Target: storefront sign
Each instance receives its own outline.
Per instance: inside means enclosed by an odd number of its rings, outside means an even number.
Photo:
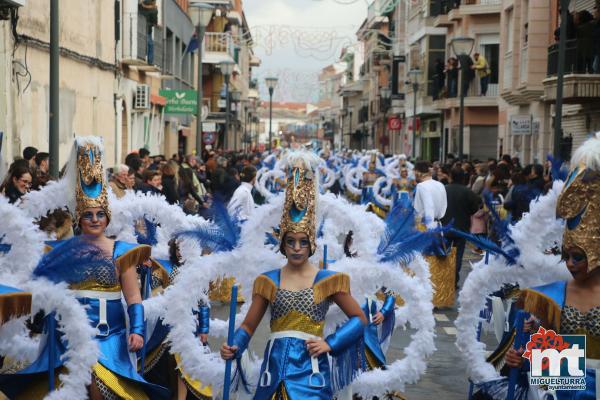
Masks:
[[[166,97],[166,103],[165,112],[172,114],[195,114],[197,107],[197,92],[194,90],[160,90],[160,96]]]
[[[519,115],[517,116],[511,116],[510,121],[510,127],[512,135],[528,135],[532,133],[532,119],[530,115]]]
[[[216,133],[214,132],[204,132],[203,135],[203,142],[205,145],[208,144],[214,144],[216,140]]]
[[[391,130],[401,130],[402,128],[402,120],[398,117],[390,117],[388,120],[388,129]]]
[[[216,123],[214,122],[205,122],[202,124],[202,128],[203,132],[216,132],[217,130]]]

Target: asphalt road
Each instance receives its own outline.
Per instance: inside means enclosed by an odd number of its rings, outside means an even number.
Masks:
[[[456,329],[453,324],[458,314],[458,306],[456,302],[454,307],[445,309],[435,310],[434,315],[436,321],[435,338],[436,352],[429,358],[427,370],[418,383],[407,386],[403,395],[410,400],[464,400],[468,398],[469,385],[466,374],[466,366],[456,347]],[[388,360],[393,361],[403,357],[403,348],[407,346],[414,331],[410,329],[404,330],[397,329],[394,333],[387,354]],[[268,319],[264,318],[252,339],[250,348],[255,353],[262,356],[269,333]],[[463,282],[470,270],[470,262],[478,261],[479,257],[475,255],[467,248],[461,271],[461,282]],[[228,312],[228,306],[214,304],[212,311],[214,315],[225,319]],[[489,344],[487,349],[492,351],[496,339],[482,332],[482,340]],[[211,346],[219,346],[211,340]]]

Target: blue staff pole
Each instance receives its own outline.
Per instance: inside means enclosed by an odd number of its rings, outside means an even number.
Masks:
[[[142,292],[143,296],[143,301],[150,297],[151,291],[151,280],[152,274],[151,267],[143,266],[142,265],[144,288]],[[146,351],[147,347],[147,343],[150,337],[150,335],[146,331],[147,325],[145,320],[144,323],[144,332],[146,332],[146,337],[144,340],[142,348],[140,351],[140,371],[142,375],[144,374],[145,362]]]
[[[524,346],[526,338],[526,336],[523,331],[525,318],[528,318],[528,313],[522,310],[518,310],[515,319],[515,325],[516,333],[513,348],[518,349]],[[516,385],[520,370],[520,368],[510,368],[508,389],[507,396],[507,400],[514,400],[515,391]]]
[[[324,245],[323,256],[323,269],[326,270],[328,266],[327,267],[328,259],[327,261],[328,253],[328,246],[326,245]]]
[[[48,356],[49,360],[48,376],[49,390],[50,392],[54,391],[55,387],[55,355],[56,349],[55,344],[56,324],[55,313],[51,312],[47,317],[48,343],[49,354]]]
[[[233,342],[235,327],[235,320],[237,309],[238,286],[233,284],[231,291],[230,307],[228,332],[227,345],[232,347]],[[231,381],[232,358],[231,360],[226,360],[226,364],[224,380],[223,400],[229,400]]]

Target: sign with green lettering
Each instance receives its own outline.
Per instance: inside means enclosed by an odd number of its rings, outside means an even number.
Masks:
[[[165,112],[172,114],[196,114],[197,104],[197,91],[193,90],[160,90],[159,94],[166,98],[166,103]]]

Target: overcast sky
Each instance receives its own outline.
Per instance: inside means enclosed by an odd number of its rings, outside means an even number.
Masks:
[[[290,101],[315,102],[318,98],[318,74],[321,69],[337,60],[343,47],[356,41],[356,32],[367,14],[368,0],[244,0],[244,9],[255,45],[255,53],[262,61],[261,67],[254,70],[254,77],[259,79],[262,97],[268,100],[268,93],[264,86],[264,77],[271,75],[278,76],[279,82],[274,97],[274,101]]]

